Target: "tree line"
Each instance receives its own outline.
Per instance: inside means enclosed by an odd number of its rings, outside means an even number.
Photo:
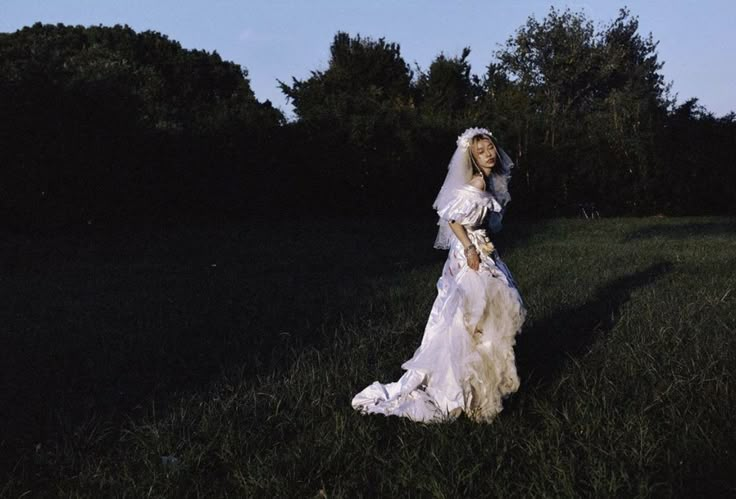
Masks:
[[[278,83],[295,108],[296,120],[289,121],[267,101],[259,102],[251,91],[247,70],[212,53],[185,49],[159,32],[136,33],[127,26],[89,27],[37,24],[0,37],[0,137],[4,159],[0,174],[0,208],[6,221],[19,225],[43,225],[160,217],[329,214],[364,215],[400,215],[427,212],[443,178],[457,135],[469,125],[490,128],[516,163],[512,185],[513,213],[529,216],[573,215],[586,205],[608,215],[736,213],[736,203],[729,189],[735,182],[736,114],[715,117],[692,98],[678,105],[664,80],[653,37],[640,35],[637,19],[626,9],[597,31],[584,14],[552,9],[541,21],[531,16],[494,54],[483,74],[475,75],[468,61],[470,47],[455,55],[439,54],[426,69],[409,66],[396,43],[338,32],[332,41],[329,64],[304,79]]]

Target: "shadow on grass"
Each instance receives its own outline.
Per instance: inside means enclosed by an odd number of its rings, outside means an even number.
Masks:
[[[522,380],[522,386],[526,382],[541,385],[551,382],[569,357],[577,357],[585,353],[599,337],[613,329],[620,315],[620,309],[629,299],[634,290],[647,286],[673,269],[674,265],[666,260],[652,265],[641,271],[617,279],[599,288],[591,300],[579,306],[562,309],[549,316],[540,318],[520,335],[516,347],[516,353],[519,375]]]
[[[701,221],[688,223],[666,224],[659,223],[654,225],[635,230],[629,233],[624,237],[622,242],[627,242],[652,238],[661,238],[682,240],[695,237],[732,236],[736,233],[736,218],[721,222],[703,222]]]
[[[15,267],[2,284],[12,293],[0,309],[5,330],[0,336],[0,421],[0,471],[11,468],[36,445],[50,445],[91,421],[112,429],[110,439],[126,419],[147,412],[153,400],[161,413],[172,395],[198,392],[226,373],[237,371],[238,376],[250,377],[288,368],[297,352],[309,347],[320,348],[331,336],[324,333],[336,324],[359,313],[370,280],[394,275],[399,286],[407,270],[436,265],[438,275],[447,253],[433,248],[437,218],[432,215],[406,221],[365,219],[287,221],[293,244],[285,247],[277,235],[236,226],[165,229],[150,228],[107,233],[71,234],[12,240],[0,248],[0,257]],[[502,251],[520,242],[531,233],[524,225],[510,225],[503,230]]]
[[[148,412],[153,401],[161,414],[172,397],[202,391],[226,372],[247,378],[286,369],[303,348],[321,348],[331,327],[360,312],[364,293],[372,279],[394,274],[399,280],[405,271],[427,265],[441,266],[446,254],[431,247],[436,233],[433,217],[420,220],[387,221],[371,219],[287,220],[290,245],[283,244],[283,234],[251,228],[247,224],[140,228],[128,230],[8,237],[0,247],[0,257],[12,270],[3,275],[2,290],[9,294],[0,309],[3,328],[0,337],[0,476],[37,445],[50,445],[91,421],[116,430],[129,418]],[[249,225],[263,226],[260,220]]]

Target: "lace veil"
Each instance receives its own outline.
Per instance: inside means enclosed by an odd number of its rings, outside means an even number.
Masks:
[[[473,136],[484,135],[491,139],[497,151],[497,162],[490,175],[490,182],[487,188],[505,211],[506,205],[511,199],[508,189],[508,184],[514,164],[511,159],[502,148],[498,145],[497,141],[490,131],[484,128],[469,128],[459,136],[456,143],[457,147],[449,163],[446,178],[433,204],[433,208],[437,210],[446,205],[453,199],[455,191],[469,182],[473,174],[470,146]],[[447,222],[440,218],[437,223],[439,227],[434,247],[438,249],[449,249],[453,234]],[[500,218],[502,211],[494,222],[500,224]]]

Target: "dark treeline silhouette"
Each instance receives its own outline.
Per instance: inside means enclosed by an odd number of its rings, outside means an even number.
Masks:
[[[5,219],[16,227],[108,222],[145,218],[171,218],[210,213],[245,211],[243,191],[250,189],[249,176],[272,158],[272,151],[262,144],[270,142],[272,131],[284,123],[283,115],[268,102],[259,104],[251,90],[246,72],[234,63],[222,61],[217,53],[183,49],[179,44],[156,32],[136,33],[128,27],[78,27],[37,24],[10,34],[0,34],[0,136],[3,159],[0,171],[0,206]]]
[[[578,214],[581,206],[594,206],[603,215],[736,213],[736,202],[729,189],[736,183],[736,114],[718,118],[691,99],[677,106],[664,81],[653,38],[640,36],[637,19],[623,8],[616,19],[597,30],[583,14],[552,9],[541,22],[532,16],[501,47],[480,77],[471,73],[468,47],[459,56],[438,55],[427,69],[409,67],[397,44],[340,32],[334,37],[328,66],[304,79],[278,83],[294,106],[297,119],[289,123],[269,102],[259,103],[250,88],[247,71],[213,53],[185,49],[158,32],[136,33],[128,27],[78,27],[36,24],[11,34],[0,34],[0,137],[3,159],[0,175],[0,206],[4,220],[17,227],[149,219],[272,214],[288,216],[328,213],[381,215],[428,212],[458,135],[467,125],[491,128],[516,162],[512,191],[515,200],[511,213],[533,217]]]

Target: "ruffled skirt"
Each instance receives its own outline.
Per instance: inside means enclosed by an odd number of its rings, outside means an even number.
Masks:
[[[526,310],[515,283],[508,269],[495,252],[481,257],[481,266],[477,272],[467,266],[462,247],[458,241],[451,246],[441,277],[437,284],[438,294],[433,304],[420,346],[402,366],[406,372],[398,381],[385,384],[376,381],[357,394],[352,401],[352,407],[365,414],[397,415],[426,423],[452,421],[463,412],[476,422],[491,422],[502,409],[502,399],[519,389],[519,380],[516,369],[514,352],[515,336],[520,332],[526,316]],[[486,234],[482,231],[467,231],[474,244]]]

